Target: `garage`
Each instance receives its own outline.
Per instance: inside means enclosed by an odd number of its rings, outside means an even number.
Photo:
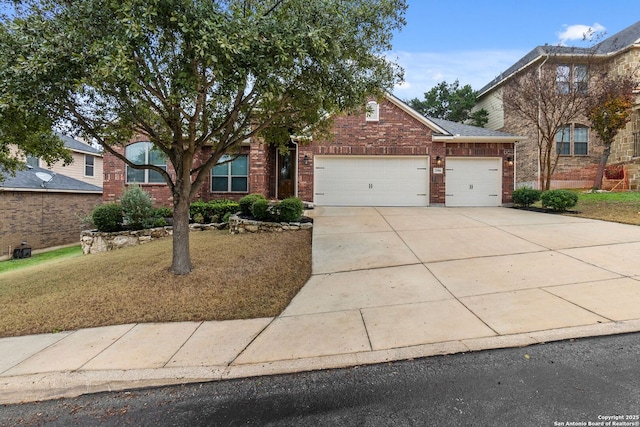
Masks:
[[[446,164],[445,205],[449,207],[476,206],[502,206],[502,171],[500,158],[457,158],[447,157]]]
[[[314,156],[314,204],[323,206],[427,206],[429,202],[428,186],[429,182],[429,157],[423,156]]]

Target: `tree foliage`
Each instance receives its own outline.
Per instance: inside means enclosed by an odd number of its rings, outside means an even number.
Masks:
[[[604,145],[603,153],[596,176],[594,187],[598,189],[602,189],[602,182],[604,171],[611,149],[611,145],[619,131],[628,123],[631,117],[634,100],[633,89],[637,86],[632,76],[618,76],[607,79],[601,86],[598,92],[593,95],[587,113],[591,123],[591,127],[598,135]]]
[[[477,92],[473,90],[471,86],[467,85],[461,87],[457,79],[449,85],[445,80],[425,93],[423,101],[417,98],[409,100],[408,103],[413,109],[424,115],[461,123],[466,122],[470,124],[482,127],[488,122],[488,112],[484,109],[472,112],[472,110],[476,103]]]
[[[286,144],[290,134],[328,130],[329,122],[321,119],[337,112],[359,109],[370,95],[379,95],[402,78],[401,69],[382,54],[390,49],[392,33],[404,25],[405,0],[82,0],[24,0],[13,18],[5,20],[0,30],[0,123],[2,134],[19,143],[19,132],[33,135],[63,124],[95,141],[132,168],[154,170],[163,176],[174,197],[173,272],[186,275],[191,269],[188,240],[188,205],[208,177],[209,171],[225,153],[234,153],[245,139],[263,134],[271,143]],[[132,164],[114,148],[125,143],[135,134],[144,134],[168,158],[174,172],[156,166]],[[16,126],[5,126],[6,118],[15,112]]]

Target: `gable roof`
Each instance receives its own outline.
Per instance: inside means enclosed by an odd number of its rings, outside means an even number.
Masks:
[[[526,139],[526,137],[514,135],[489,129],[426,116],[421,114],[404,102],[390,93],[386,93],[386,98],[395,105],[433,131],[433,141],[458,142],[512,142]]]
[[[611,36],[592,47],[585,48],[579,47],[557,46],[545,45],[536,47],[490,82],[478,91],[478,97],[482,96],[511,76],[530,65],[550,56],[567,57],[584,56],[593,55],[603,57],[614,55],[635,45],[640,45],[640,20],[634,24]]]
[[[5,172],[5,180],[0,182],[0,191],[24,191],[47,192],[91,193],[102,194],[102,188],[67,176],[59,173],[55,173],[49,170],[38,167],[28,167],[26,170],[17,170],[14,176]],[[37,176],[37,173],[43,173],[53,177],[47,182],[45,182]]]
[[[56,132],[56,135],[64,142],[64,146],[69,149],[73,151],[100,156],[102,156],[102,152],[88,144],[82,142],[70,137]]]

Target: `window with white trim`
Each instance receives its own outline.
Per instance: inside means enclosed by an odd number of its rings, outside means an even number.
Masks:
[[[39,157],[28,155],[26,157],[26,163],[28,166],[35,167],[39,167]]]
[[[126,147],[125,152],[126,158],[133,163],[139,165],[143,165],[147,164],[156,166],[166,171],[167,169],[167,157],[162,151],[158,149],[150,142],[137,142]],[[166,183],[163,177],[159,172],[147,169],[136,169],[126,165],[126,183]]]
[[[84,159],[85,157],[85,170],[84,175],[87,177],[94,177],[95,161],[95,160],[94,156],[89,155],[85,154]]]
[[[571,125],[568,125],[559,130],[556,135],[556,153],[562,156],[585,156],[589,154],[588,150],[589,128],[586,126],[578,124]]]
[[[379,121],[379,104],[375,101],[368,101],[366,107],[366,121],[369,122],[375,122]]]
[[[586,94],[588,89],[588,84],[589,78],[587,65],[583,64],[561,64],[556,67],[556,84],[558,93],[565,94],[569,94],[573,91],[583,94]]]
[[[248,192],[248,155],[241,155],[234,157],[227,155],[223,155],[220,159],[217,165],[212,168],[211,175],[211,192],[237,192],[244,193]]]

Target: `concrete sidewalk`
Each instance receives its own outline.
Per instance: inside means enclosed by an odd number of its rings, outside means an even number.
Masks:
[[[640,331],[640,227],[502,208],[316,208],[314,215],[313,276],[282,314],[276,318],[215,322],[194,322],[124,325],[42,335],[0,339],[0,404],[73,396],[84,393],[341,367],[494,348],[522,346],[555,340]]]

